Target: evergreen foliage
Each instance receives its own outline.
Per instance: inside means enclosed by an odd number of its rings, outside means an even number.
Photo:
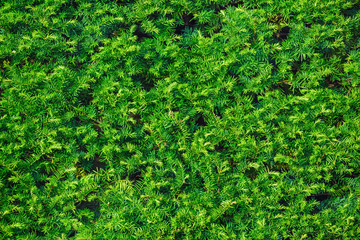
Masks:
[[[356,0],[243,0],[115,0],[4,0],[0,5],[0,239],[297,239],[360,239],[360,2]]]

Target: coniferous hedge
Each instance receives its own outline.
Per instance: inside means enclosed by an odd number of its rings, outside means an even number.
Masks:
[[[4,0],[0,5],[0,239],[279,239],[360,239],[360,4],[358,0],[243,0],[119,0],[115,1],[81,0]]]

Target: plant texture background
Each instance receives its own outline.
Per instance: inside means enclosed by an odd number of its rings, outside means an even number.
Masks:
[[[0,5],[0,239],[297,239],[360,239],[360,4],[358,0],[243,0],[122,0],[113,1],[77,0],[4,0]]]

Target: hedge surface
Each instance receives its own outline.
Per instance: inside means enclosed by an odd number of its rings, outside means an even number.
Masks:
[[[115,1],[65,0],[4,0],[0,7],[0,239],[289,239],[360,239],[360,4],[358,0],[254,0],[250,1],[216,0],[119,0]]]

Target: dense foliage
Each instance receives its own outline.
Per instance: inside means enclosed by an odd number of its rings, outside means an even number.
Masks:
[[[360,239],[360,4],[358,0],[243,0],[119,0],[115,1],[79,0],[4,0],[0,5],[0,239],[297,239]]]

